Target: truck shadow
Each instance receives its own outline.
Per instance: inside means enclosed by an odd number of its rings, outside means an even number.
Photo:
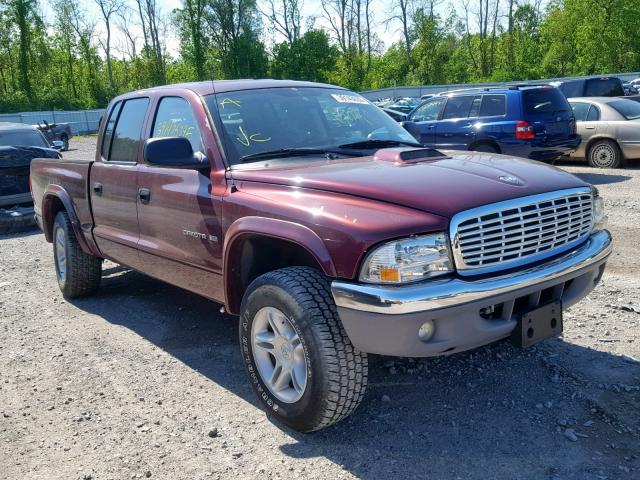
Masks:
[[[489,478],[550,479],[620,477],[619,464],[632,470],[640,468],[638,433],[640,429],[640,363],[558,340],[551,340],[523,352],[504,342],[450,357],[431,359],[399,359],[371,356],[369,392],[357,412],[336,426],[314,434],[300,434],[273,423],[289,435],[279,450],[294,459],[327,458],[359,478]],[[126,327],[232,393],[259,407],[245,374],[238,347],[237,319],[219,313],[219,305],[193,294],[120,267],[105,268],[102,289],[94,296],[73,302],[77,307],[100,316],[110,323]],[[586,436],[573,443],[562,435],[567,426]]]

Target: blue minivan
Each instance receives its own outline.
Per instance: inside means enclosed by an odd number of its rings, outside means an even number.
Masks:
[[[576,122],[571,108],[562,92],[558,89],[548,85],[540,86],[515,85],[503,87],[492,87],[455,91],[428,99],[413,110],[401,125],[419,141],[426,146],[443,149],[467,150],[500,153],[538,160],[553,160],[574,151],[582,140],[576,132]]]

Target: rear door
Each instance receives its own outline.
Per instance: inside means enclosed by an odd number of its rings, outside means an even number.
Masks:
[[[552,87],[522,89],[522,105],[524,120],[534,127],[536,138],[554,144],[568,139],[574,134],[575,122],[572,110],[566,98],[559,89]]]
[[[143,161],[139,168],[137,188],[146,195],[138,197],[138,220],[140,231],[139,249],[145,273],[219,301],[225,300],[222,294],[222,232],[221,227],[222,197],[213,192],[209,169],[191,169],[152,165]],[[189,140],[196,155],[207,156],[200,125],[205,125],[207,121],[200,98],[194,92],[184,92],[180,94],[160,97],[154,107],[154,113],[148,129],[148,138],[185,136]]]
[[[94,225],[93,233],[97,246],[105,257],[134,268],[139,268],[139,257],[137,253],[139,234],[137,212],[137,187],[138,157],[141,150],[141,135],[147,114],[149,99],[144,97],[123,100],[115,104],[110,111],[101,141],[99,160],[93,163],[90,171],[89,186]]]
[[[428,146],[433,147],[435,143],[435,133],[436,125],[446,99],[445,97],[434,97],[421,105],[412,113],[409,120],[416,124],[407,130],[415,137],[418,142]]]
[[[441,119],[437,123],[434,143],[437,148],[448,149],[467,150],[474,137],[474,122],[473,117],[477,117],[481,98],[481,95],[459,95],[448,98],[443,111]]]
[[[574,157],[585,157],[585,147],[591,137],[597,133],[601,133],[605,130],[600,125],[600,113],[598,107],[588,102],[582,101],[572,101],[570,103],[576,120],[577,132],[581,137],[582,140],[580,145],[576,151],[570,155]]]

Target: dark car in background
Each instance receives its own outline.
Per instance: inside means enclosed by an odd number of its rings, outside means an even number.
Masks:
[[[591,78],[586,78],[570,80],[566,80],[551,82],[550,84],[560,89],[566,98],[587,97],[612,97],[625,95],[625,90],[621,79],[614,77],[595,77]]]
[[[574,151],[580,143],[580,136],[576,134],[576,124],[572,110],[563,94],[556,88],[549,86],[515,86],[489,87],[480,89],[462,90],[431,98],[412,111],[403,125],[419,142],[426,146],[443,149],[468,150],[508,154],[538,160],[553,160]]]
[[[16,232],[35,226],[33,203],[30,191],[29,176],[31,161],[35,158],[61,158],[60,153],[51,147],[50,143],[38,129],[30,125],[13,123],[0,123],[0,234]]]
[[[62,151],[68,151],[69,147],[69,141],[72,136],[71,126],[67,123],[49,123],[44,119],[42,123],[34,126],[43,133],[49,142],[60,141],[62,142]]]
[[[407,97],[398,100],[390,104],[385,106],[385,108],[393,110],[399,112],[404,113],[408,113],[415,109],[423,100],[414,98]]]

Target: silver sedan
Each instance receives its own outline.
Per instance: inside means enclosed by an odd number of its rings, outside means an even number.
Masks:
[[[624,160],[640,159],[640,103],[618,97],[583,97],[568,99],[572,108],[577,122],[577,131],[582,137],[582,141],[577,150],[569,155],[573,157],[585,158],[591,166],[602,168],[617,168],[622,166]]]

